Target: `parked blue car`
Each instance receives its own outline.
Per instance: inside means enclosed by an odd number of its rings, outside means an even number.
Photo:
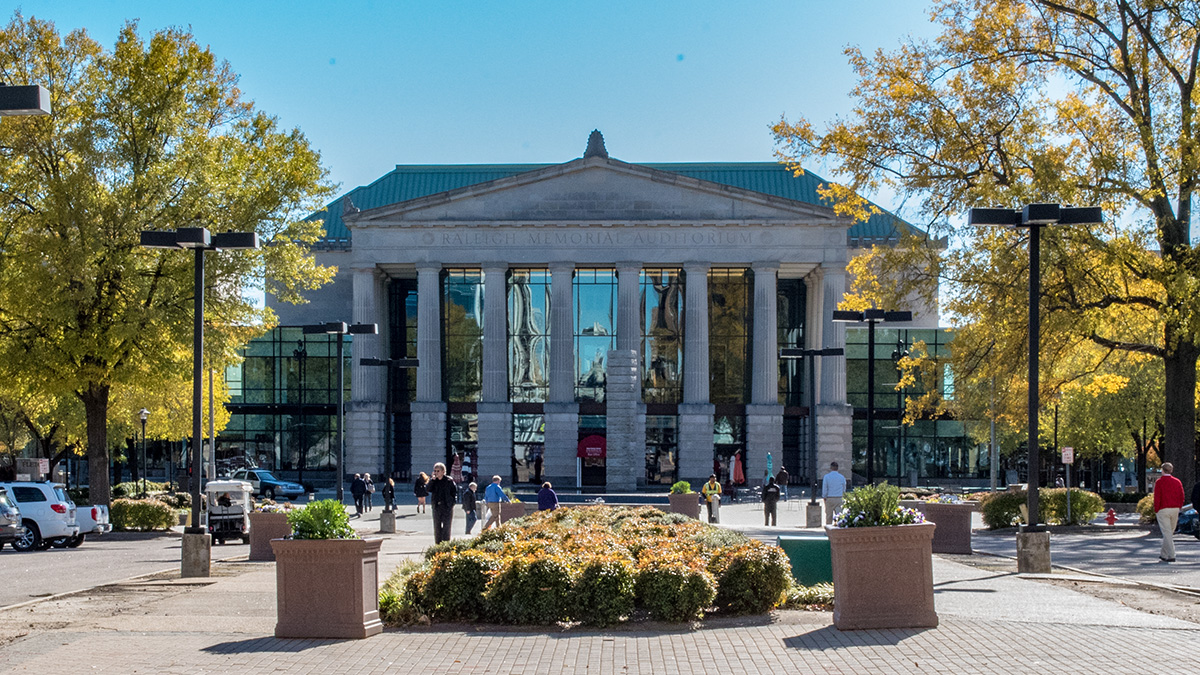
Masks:
[[[304,494],[304,488],[299,484],[278,479],[269,471],[262,469],[241,469],[233,473],[231,478],[235,480],[244,480],[250,482],[256,495],[269,499],[274,499],[281,497],[291,500],[297,499]]]
[[[1178,523],[1175,532],[1179,534],[1191,534],[1200,540],[1200,513],[1191,505],[1186,505],[1181,510]]]

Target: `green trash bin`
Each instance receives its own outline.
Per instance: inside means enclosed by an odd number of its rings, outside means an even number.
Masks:
[[[833,583],[831,553],[829,539],[824,535],[813,534],[800,536],[779,536],[777,545],[787,554],[791,563],[793,576],[798,583],[805,586],[810,586],[820,583]]]

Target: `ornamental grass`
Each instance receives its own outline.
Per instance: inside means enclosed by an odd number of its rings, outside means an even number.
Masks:
[[[784,603],[791,588],[790,562],[779,548],[695,520],[649,507],[600,506],[566,507],[532,514],[470,538],[444,542],[427,549],[423,565],[400,568],[385,584],[380,601],[385,621],[396,625],[418,621],[491,621],[514,624],[544,624],[573,621],[601,627],[640,617],[679,622],[700,618],[709,610],[728,614],[765,613]]]

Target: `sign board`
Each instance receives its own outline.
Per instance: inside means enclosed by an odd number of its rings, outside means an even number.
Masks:
[[[49,472],[49,463],[48,459],[42,458],[16,458],[16,473],[25,476],[29,476],[24,480],[42,480]]]
[[[1063,447],[1061,451],[1062,453],[1062,464],[1073,464],[1074,453],[1073,452],[1073,447]]]
[[[606,458],[606,437],[598,435],[591,435],[579,441],[577,448],[577,457],[583,459],[589,459]]]

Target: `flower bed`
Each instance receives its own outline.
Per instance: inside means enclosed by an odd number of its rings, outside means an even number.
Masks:
[[[491,621],[519,624],[543,624],[575,620],[592,625],[610,625],[641,615],[665,621],[685,621],[698,618],[710,608],[728,614],[765,613],[785,602],[792,585],[789,560],[779,548],[651,507],[587,506],[538,512],[470,539],[448,541],[428,549],[425,563],[417,568],[403,568],[385,584],[379,601],[386,621],[400,624],[423,615],[434,621]]]

